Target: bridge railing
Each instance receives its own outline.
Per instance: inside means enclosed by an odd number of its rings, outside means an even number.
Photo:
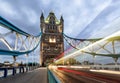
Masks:
[[[11,67],[5,68],[7,67],[0,68],[0,77],[6,77],[18,74],[27,72],[35,69],[39,67],[40,66],[22,66],[18,67]]]
[[[53,71],[48,68],[47,70],[49,71],[47,71],[48,75],[48,82],[51,83],[61,83],[60,80],[55,76],[57,75],[54,75]]]

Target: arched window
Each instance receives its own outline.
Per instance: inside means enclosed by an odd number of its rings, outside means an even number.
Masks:
[[[50,25],[51,24],[55,24],[55,17],[51,16],[49,20]]]

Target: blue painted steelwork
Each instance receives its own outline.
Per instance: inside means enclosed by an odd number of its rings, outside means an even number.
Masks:
[[[34,36],[28,33],[26,32],[25,32],[14,25],[2,17],[0,15],[0,23],[3,27],[4,26],[9,29],[23,35],[29,37],[27,36]],[[41,31],[37,36],[35,36],[33,37],[37,37],[41,35]]]
[[[29,36],[31,35],[27,33],[18,28],[9,22],[5,19],[0,16],[0,24],[11,30],[23,35],[28,36]]]
[[[48,79],[49,83],[59,83],[55,78],[52,72],[48,69],[47,68],[48,75]]]
[[[24,55],[22,54],[27,54],[35,50],[38,46],[40,42],[41,41],[39,41],[35,48],[34,48],[31,50],[23,52],[18,51],[14,51],[4,50],[0,49],[0,54],[3,55],[15,56]]]
[[[75,40],[84,41],[97,41],[103,39],[101,38],[89,39],[81,39],[70,37],[63,33],[63,37],[64,36],[71,39]]]
[[[10,30],[25,36],[28,37],[33,37],[37,38],[41,36],[42,35],[41,31],[37,36],[34,36],[26,32],[25,32],[14,25],[2,17],[0,15],[0,25],[1,25],[6,28]],[[8,50],[6,50],[0,49],[0,55],[4,55],[17,56],[25,54],[27,54],[33,51],[37,48],[40,43],[40,38],[37,45],[36,43],[36,45],[32,50],[22,51]]]

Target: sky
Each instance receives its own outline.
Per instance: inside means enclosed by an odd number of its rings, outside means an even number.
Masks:
[[[69,36],[71,37],[84,38],[102,38],[107,36],[119,30],[120,30],[120,27],[116,25],[118,25],[120,21],[120,0],[68,0],[70,1],[66,0],[0,0],[0,15],[21,29],[31,34],[35,35],[39,34],[40,30],[40,16],[43,11],[45,17],[47,17],[50,11],[53,11],[58,19],[60,19],[61,14],[62,15],[64,19],[64,33]],[[20,60],[24,59],[22,58],[24,57],[19,57]],[[38,58],[37,56],[36,58]]]

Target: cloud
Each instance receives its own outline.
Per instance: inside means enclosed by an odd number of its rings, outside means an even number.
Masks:
[[[50,4],[51,0],[43,0],[39,1],[43,3],[42,4],[46,6]]]
[[[104,28],[106,27],[103,27],[110,23],[112,23],[112,21],[116,19],[116,18],[120,16],[119,15],[120,7],[119,9],[118,5],[112,5],[116,3],[110,3],[107,7],[98,14],[93,20],[93,21],[90,22],[85,28],[86,29],[82,29],[84,30],[77,36],[88,38],[92,38],[97,37],[95,38],[102,36],[100,37],[109,36],[107,35],[112,34],[109,32],[104,32]],[[120,28],[115,28],[117,29],[113,30],[113,32],[111,30],[112,33],[116,30],[119,30]],[[109,29],[109,30],[113,29],[113,27],[107,29]],[[100,35],[103,34],[105,35]],[[96,34],[98,35],[95,35]]]
[[[14,16],[18,13],[15,11],[14,12],[14,8],[7,2],[3,1],[1,2],[2,4],[0,6],[0,12],[6,15],[13,16]]]
[[[120,30],[120,26],[119,28],[120,24],[120,17],[119,17],[115,19],[108,24],[103,27],[99,28],[98,32],[96,34],[96,30],[95,32],[92,32],[91,37],[93,38],[97,38],[100,37],[98,38],[109,36],[111,34],[116,32]]]
[[[25,16],[27,16],[28,23],[32,24],[36,24],[38,18],[36,17],[38,17],[35,11],[29,8],[25,8],[27,7],[21,9]],[[29,12],[28,13],[28,11],[29,11]]]

